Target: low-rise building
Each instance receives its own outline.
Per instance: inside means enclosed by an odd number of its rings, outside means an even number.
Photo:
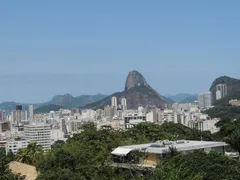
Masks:
[[[169,141],[165,140],[167,141],[158,141],[154,143],[125,146],[121,146],[117,148],[113,151],[111,153],[113,156],[113,161],[115,161],[111,164],[114,166],[126,168],[131,168],[132,164],[134,164],[134,166],[150,168],[155,168],[167,154],[168,153],[172,150],[176,150],[177,152],[184,153],[190,153],[197,150],[202,150],[208,153],[212,150],[216,151],[220,153],[225,154],[225,148],[228,144],[224,142],[202,141],[178,140],[180,141]],[[136,151],[141,153],[137,153],[140,155],[135,160],[131,159],[132,155],[130,154],[136,152]],[[131,162],[131,164],[128,163]]]
[[[240,106],[240,100],[236,99],[233,99],[229,101],[229,105],[230,104],[233,106]]]
[[[28,145],[30,141],[29,140],[25,140],[25,139],[23,140],[13,140],[7,141],[6,146],[6,153],[7,155],[10,151],[15,154],[16,154],[19,149],[26,148]]]

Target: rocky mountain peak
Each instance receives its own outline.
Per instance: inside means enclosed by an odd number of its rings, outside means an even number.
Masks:
[[[125,87],[125,91],[127,91],[132,88],[134,87],[141,86],[148,86],[148,85],[145,79],[142,74],[135,70],[134,70],[130,72],[129,73],[126,80]]]

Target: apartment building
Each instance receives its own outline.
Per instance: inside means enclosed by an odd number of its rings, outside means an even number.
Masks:
[[[26,148],[28,145],[30,141],[28,140],[23,139],[25,140],[20,139],[22,140],[13,140],[7,141],[6,146],[6,153],[7,155],[10,151],[15,154],[16,154],[19,149]]]
[[[37,124],[36,123],[32,123],[32,124],[24,126],[24,135],[25,139],[32,141],[34,141],[39,145],[41,145],[44,151],[47,151],[51,149],[51,129],[50,125],[41,123]]]

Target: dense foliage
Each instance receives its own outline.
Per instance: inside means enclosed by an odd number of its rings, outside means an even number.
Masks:
[[[164,180],[203,180],[217,180],[215,179],[224,180],[222,179],[233,180],[240,179],[240,162],[232,159],[228,157],[215,152],[211,152],[207,154],[201,151],[196,152],[192,153],[186,155],[180,154],[166,160],[166,161],[159,165],[155,172],[153,179]]]
[[[19,175],[16,175],[12,173],[8,166],[8,162],[9,164],[13,159],[14,155],[11,153],[10,153],[7,155],[6,156],[5,149],[1,148],[0,149],[0,180],[19,180],[23,178]]]
[[[23,148],[18,151],[15,157],[15,159],[19,162],[28,164],[32,165],[36,165],[36,164],[43,156],[43,151],[42,147],[36,144],[36,142],[34,142],[30,143],[27,147],[28,148]]]
[[[110,127],[106,126],[99,130],[91,123],[83,126],[83,133],[75,135],[66,142],[58,141],[52,146],[52,150],[49,152],[38,161],[36,166],[39,173],[38,180],[59,179],[57,180],[100,179],[112,180],[137,179],[150,179],[154,180],[161,179],[178,180],[182,179],[193,180],[207,179],[211,180],[214,175],[220,179],[229,173],[228,175],[228,179],[238,178],[237,173],[239,170],[239,163],[220,154],[212,153],[208,155],[202,152],[195,153],[187,155],[176,155],[169,158],[156,168],[154,172],[150,171],[142,172],[135,170],[122,170],[106,165],[111,159],[110,151],[120,145],[126,145],[131,144],[151,142],[162,139],[168,139],[172,140],[181,139],[194,139],[199,140],[202,135],[206,140],[212,138],[210,132],[201,132],[197,130],[191,129],[180,124],[166,123],[161,126],[151,123],[141,123],[126,131],[115,130]],[[220,173],[217,168],[222,168]],[[228,171],[227,167],[231,167]]]
[[[239,118],[240,116],[240,107],[238,107],[229,105],[227,106],[217,106],[209,109],[204,112],[205,113],[209,115],[210,117],[214,118],[214,117],[222,119],[227,119],[225,118],[230,119]]]

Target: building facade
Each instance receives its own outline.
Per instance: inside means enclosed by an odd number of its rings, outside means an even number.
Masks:
[[[0,122],[3,122],[7,121],[7,112],[4,110],[0,110]]]
[[[6,153],[7,155],[10,151],[14,154],[16,154],[19,149],[26,148],[28,145],[30,141],[28,140],[13,140],[11,141],[7,141],[6,146]]]
[[[227,96],[227,85],[225,84],[220,84],[216,85],[216,100],[218,100],[226,96]]]
[[[113,107],[117,109],[117,99],[114,95],[111,100],[111,107]]]
[[[212,106],[212,94],[209,90],[209,92],[199,94],[198,97],[198,104],[201,109],[206,109]]]
[[[125,111],[127,110],[127,102],[126,98],[122,98],[121,101],[122,110]]]
[[[25,139],[32,141],[34,141],[39,145],[41,145],[44,151],[47,151],[51,149],[51,129],[50,125],[46,124],[39,124],[33,123],[30,125],[25,125],[24,128],[24,135]]]
[[[34,108],[33,104],[30,104],[29,107],[29,118],[31,121],[34,120]]]

